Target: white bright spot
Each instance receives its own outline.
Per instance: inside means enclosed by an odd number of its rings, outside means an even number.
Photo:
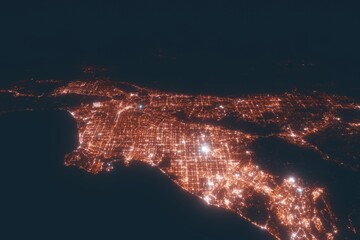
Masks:
[[[223,178],[223,177],[217,174],[216,177],[217,180],[222,180]]]
[[[139,106],[139,109],[143,109],[143,105],[141,103]]]
[[[93,105],[93,107],[101,107],[102,105],[102,103],[100,102],[94,102]]]
[[[201,152],[205,154],[209,153],[210,151],[210,147],[209,146],[205,144],[206,145],[202,145],[201,148]]]
[[[224,106],[222,105],[218,106],[222,109],[224,109]]]
[[[295,178],[293,177],[289,177],[288,180],[290,183],[295,183]]]
[[[210,202],[210,197],[209,196],[205,196],[204,199],[209,205]]]
[[[303,192],[303,188],[298,188],[297,191],[301,193]]]
[[[213,187],[214,186],[214,182],[213,182],[209,180],[208,182],[208,186]]]

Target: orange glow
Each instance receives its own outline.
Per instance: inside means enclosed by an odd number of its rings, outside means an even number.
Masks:
[[[338,230],[336,217],[329,206],[325,189],[305,184],[303,179],[293,176],[281,180],[253,162],[251,144],[260,136],[236,130],[229,130],[220,125],[212,124],[206,120],[217,122],[229,116],[266,126],[270,123],[280,127],[281,132],[275,135],[293,144],[318,151],[325,160],[334,160],[304,139],[306,136],[320,131],[335,121],[340,121],[335,113],[336,108],[346,108],[353,109],[358,106],[341,97],[323,94],[308,96],[287,93],[276,95],[257,95],[241,98],[230,98],[211,96],[195,96],[180,94],[171,94],[141,87],[126,83],[116,83],[104,80],[89,82],[76,81],[53,90],[51,97],[73,94],[107,97],[108,99],[66,108],[76,120],[79,134],[79,147],[65,157],[65,164],[77,166],[94,174],[104,171],[112,171],[114,162],[123,160],[127,163],[133,160],[138,160],[157,167],[183,189],[197,196],[208,203],[234,212],[255,225],[267,231],[277,239],[334,239]],[[305,111],[304,110],[321,108],[323,112]],[[351,123],[349,127],[358,128],[360,123]],[[16,89],[11,92],[18,96]]]

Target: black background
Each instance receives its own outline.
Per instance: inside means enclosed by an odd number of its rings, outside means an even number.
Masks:
[[[2,82],[27,78],[56,78],[75,77],[75,73],[80,65],[95,64],[116,69],[116,79],[146,82],[156,82],[163,86],[169,86],[182,91],[213,92],[219,93],[219,87],[226,94],[237,94],[252,91],[284,90],[296,88],[310,88],[356,95],[359,89],[359,55],[360,51],[359,16],[356,1],[333,2],[328,1],[240,1],[104,1],[16,1],[1,2],[1,32],[0,59],[2,74]]]
[[[5,86],[21,79],[74,79],[81,76],[81,67],[91,64],[110,68],[108,75],[115,80],[130,81],[171,91],[239,96],[247,93],[274,92],[297,89],[313,89],[351,96],[355,98],[359,97],[360,50],[359,17],[356,1],[332,3],[328,1],[263,1],[203,1],[93,1],[15,1],[2,2],[0,8],[0,86]],[[115,171],[94,176],[76,168],[65,168],[62,164],[64,154],[76,146],[75,122],[64,112],[13,113],[1,117],[2,206],[5,233],[19,239],[36,237],[42,239],[66,238],[147,239],[269,239],[266,233],[252,226],[235,215],[206,205],[195,197],[186,194],[155,169],[144,166],[117,167]]]

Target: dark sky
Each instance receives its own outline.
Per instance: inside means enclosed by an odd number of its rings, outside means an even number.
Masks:
[[[201,3],[197,1],[76,1],[64,0],[57,3],[50,1],[9,1],[1,6],[1,49],[0,63],[7,79],[36,77],[40,78],[55,77],[63,77],[68,71],[71,76],[70,68],[83,64],[96,64],[108,66],[118,69],[119,76],[129,80],[144,79],[176,84],[192,82],[199,83],[195,88],[201,88],[204,82],[209,82],[210,90],[221,80],[229,84],[236,82],[240,88],[247,82],[256,82],[248,90],[261,91],[270,87],[289,90],[296,87],[315,88],[328,91],[335,89],[344,88],[343,93],[355,95],[354,86],[358,88],[359,72],[360,35],[358,28],[360,21],[355,3],[321,1],[262,1],[205,1]],[[257,84],[264,87],[257,89]]]
[[[67,54],[69,59],[87,55],[93,57],[109,54],[114,51],[114,59],[126,49],[134,49],[152,47],[173,48],[190,53],[198,51],[212,51],[216,52],[231,51],[235,57],[263,56],[306,57],[341,57],[354,58],[358,54],[360,41],[358,32],[359,16],[354,5],[348,4],[315,3],[307,4],[302,1],[289,1],[281,3],[250,1],[243,3],[239,1],[207,1],[207,3],[167,1],[127,1],[131,3],[120,1],[76,1],[64,0],[57,4],[47,1],[12,1],[2,8],[3,25],[2,30],[7,62],[19,62],[19,56],[25,61],[35,60],[40,61],[52,52],[51,60],[55,61]]]

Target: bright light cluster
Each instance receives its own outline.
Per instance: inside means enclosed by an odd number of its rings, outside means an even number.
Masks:
[[[296,145],[309,148],[320,153],[325,160],[332,160],[327,154],[320,151],[318,147],[307,142],[305,137],[320,131],[333,123],[344,124],[352,131],[359,128],[360,124],[356,122],[346,123],[335,115],[337,109],[353,109],[360,106],[339,97],[323,94],[308,95],[304,96],[298,94],[266,95],[257,95],[240,98],[226,98],[211,96],[194,96],[179,94],[170,94],[143,88],[132,84],[98,80],[90,82],[75,81],[53,90],[51,97],[56,98],[68,94],[107,98],[67,109],[76,120],[79,134],[79,146],[75,151],[67,155],[65,159],[66,165],[75,165],[95,174],[101,171],[112,171],[114,161],[124,160],[126,164],[135,159],[157,167],[185,190],[197,196],[206,202],[235,212],[258,227],[267,231],[276,239],[335,239],[338,231],[337,220],[329,205],[325,189],[304,184],[303,180],[292,174],[279,182],[279,178],[253,162],[253,150],[250,146],[260,135],[226,128],[216,123],[231,116],[238,120],[256,123],[265,127],[269,124],[278,126],[281,132],[273,134]],[[16,89],[9,92],[17,96],[22,96],[20,91]],[[323,112],[314,112],[318,107]]]

